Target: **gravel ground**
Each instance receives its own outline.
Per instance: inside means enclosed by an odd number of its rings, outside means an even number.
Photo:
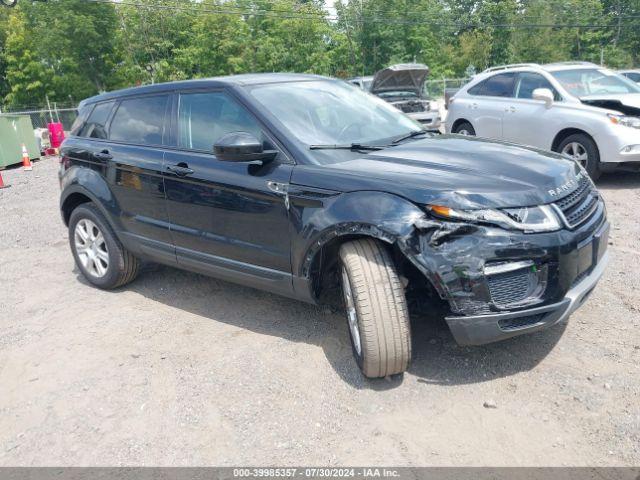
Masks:
[[[4,180],[14,186],[0,192],[0,465],[335,465],[490,465],[495,466],[640,465],[640,270],[632,268],[640,262],[640,175],[607,176],[598,184],[607,201],[612,224],[612,264],[588,303],[568,323],[539,333],[483,347],[458,347],[442,322],[413,319],[414,358],[410,371],[400,379],[365,381],[352,360],[346,324],[340,314],[213,279],[164,267],[148,270],[132,284],[113,293],[90,288],[74,267],[66,232],[58,212],[57,160],[44,158],[30,173],[17,169],[2,171]]]

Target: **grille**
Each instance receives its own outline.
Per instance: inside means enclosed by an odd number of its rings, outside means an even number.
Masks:
[[[533,315],[508,319],[503,319],[498,322],[499,327],[503,330],[512,330],[528,326],[533,325],[541,321],[545,314],[536,314],[538,315]]]
[[[517,270],[488,276],[488,284],[492,299],[495,304],[503,306],[522,302],[528,298],[531,294],[531,272],[530,268],[526,268]]]
[[[555,203],[555,204],[562,212],[569,227],[573,228],[588,220],[594,214],[597,209],[598,203],[598,194],[593,187],[589,179],[585,176],[583,176],[577,188],[572,192]]]
[[[422,102],[410,102],[406,103],[399,104],[399,108],[405,113],[410,113],[421,112],[425,111],[425,107]]]

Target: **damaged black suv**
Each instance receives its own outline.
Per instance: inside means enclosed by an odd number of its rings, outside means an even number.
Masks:
[[[608,225],[604,203],[584,170],[574,161],[548,152],[463,136],[429,136],[418,124],[385,102],[341,81],[309,75],[261,74],[153,85],[100,95],[83,102],[71,136],[63,143],[60,170],[62,218],[69,229],[70,247],[80,272],[96,287],[112,289],[134,280],[142,261],[156,261],[314,303],[343,299],[355,358],[366,377],[381,377],[406,371],[411,358],[410,308],[447,308],[446,321],[460,344],[482,344],[545,328],[567,318],[593,290],[607,263]]]

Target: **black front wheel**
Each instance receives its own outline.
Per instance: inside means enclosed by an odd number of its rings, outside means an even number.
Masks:
[[[7,7],[12,7],[16,6],[18,0],[0,0],[0,4]]]
[[[379,242],[373,239],[360,239],[343,244],[340,249],[340,273],[346,314],[354,357],[364,375],[371,378],[383,377],[404,372],[408,368],[411,358],[411,337],[408,311],[403,287],[390,254]]]
[[[452,133],[468,136],[476,136],[476,134],[475,130],[471,124],[467,122],[463,122],[459,124],[454,128]]]
[[[590,137],[584,134],[573,134],[563,140],[558,147],[559,152],[571,158],[582,166],[594,181],[601,175],[599,152],[596,144]]]

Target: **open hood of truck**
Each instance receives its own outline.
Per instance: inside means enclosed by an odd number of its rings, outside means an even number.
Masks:
[[[374,77],[370,92],[376,94],[395,91],[408,91],[415,92],[419,97],[423,85],[429,73],[429,68],[423,64],[410,63],[412,64],[401,64],[393,65],[377,72]]]
[[[623,114],[633,116],[640,116],[640,93],[630,93],[626,94],[619,94],[597,95],[584,96],[580,98],[581,102],[587,105],[617,111]]]

